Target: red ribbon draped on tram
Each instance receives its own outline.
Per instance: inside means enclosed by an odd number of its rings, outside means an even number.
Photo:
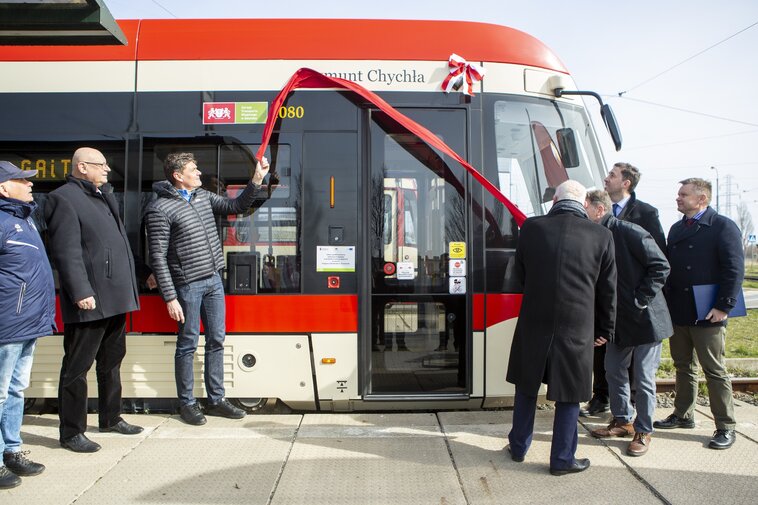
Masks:
[[[309,68],[300,68],[293,75],[271,104],[262,137],[261,144],[256,156],[259,160],[263,156],[268,145],[278,116],[279,109],[292,91],[296,89],[339,88],[354,92],[376,106],[399,124],[431,146],[455,159],[490,193],[508,209],[519,227],[526,218],[525,214],[476,169],[467,162],[429,130],[402,114],[377,95],[354,82],[334,77],[329,77]]]

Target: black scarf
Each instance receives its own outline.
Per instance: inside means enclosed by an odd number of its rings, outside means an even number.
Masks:
[[[564,199],[555,203],[547,215],[554,215],[568,213],[574,214],[589,220],[586,210],[582,204],[574,200]]]

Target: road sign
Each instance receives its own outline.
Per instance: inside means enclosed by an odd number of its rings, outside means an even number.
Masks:
[[[750,234],[748,237],[748,238],[747,242],[751,244],[756,244],[757,240],[756,239],[756,235],[754,234]]]

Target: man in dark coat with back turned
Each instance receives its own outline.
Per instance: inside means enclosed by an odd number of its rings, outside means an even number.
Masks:
[[[568,180],[557,187],[554,199],[555,204],[547,215],[528,219],[522,227],[514,261],[514,276],[523,294],[523,301],[512,344],[506,379],[517,387],[508,449],[514,461],[523,461],[532,440],[537,394],[542,383],[547,383],[547,399],[556,403],[549,471],[554,475],[580,472],[590,467],[589,459],[575,459],[578,436],[577,429],[579,403],[591,397],[593,348],[613,338],[616,312],[616,271],[613,239],[610,231],[590,221],[585,210],[586,189],[576,181]]]
[[[134,261],[119,212],[118,204],[107,181],[110,169],[103,154],[96,149],[84,147],[77,150],[72,157],[72,175],[68,176],[66,184],[50,193],[45,210],[53,259],[59,273],[61,310],[64,324],[64,350],[59,389],[60,444],[75,452],[96,452],[101,446],[85,437],[88,394],[87,373],[95,360],[98,385],[99,430],[130,435],[141,432],[142,428],[128,423],[121,418],[121,395],[120,366],[126,352],[125,341],[126,313],[139,309]]]

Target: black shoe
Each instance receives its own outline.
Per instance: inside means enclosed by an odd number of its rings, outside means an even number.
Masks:
[[[3,454],[3,461],[6,467],[17,476],[32,476],[40,474],[45,470],[45,466],[42,464],[33,462],[24,456],[30,452],[28,451],[22,451],[24,452],[6,453]]]
[[[669,429],[680,428],[691,429],[695,428],[695,422],[693,417],[689,419],[680,417],[675,414],[672,414],[663,420],[654,422],[652,427],[659,429]]]
[[[510,445],[506,445],[506,450],[510,455],[511,459],[515,462],[523,462],[525,458],[525,456],[524,455],[518,456],[513,453]]]
[[[21,484],[22,480],[5,466],[1,466],[0,469],[0,489],[8,489],[13,488]]]
[[[714,433],[713,437],[709,443],[708,447],[714,449],[720,450],[730,448],[734,443],[736,439],[736,434],[734,430],[724,429],[717,429]]]
[[[584,471],[590,467],[590,460],[586,458],[581,459],[575,459],[574,463],[569,467],[565,469],[558,469],[550,468],[550,472],[552,475],[559,476],[568,474],[573,473],[578,473]]]
[[[102,448],[100,445],[90,440],[83,434],[79,434],[72,437],[60,441],[61,446],[74,452],[85,453],[93,453],[98,451]]]
[[[184,405],[180,407],[180,415],[183,421],[191,425],[205,425],[207,421],[200,409],[198,402],[188,405]]]
[[[109,427],[100,427],[99,430],[101,432],[116,432],[125,435],[135,435],[140,433],[144,430],[142,427],[134,425],[128,423],[124,420],[120,420],[117,424]]]
[[[586,407],[580,409],[580,416],[587,417],[596,415],[600,413],[608,412],[610,409],[608,400],[595,395],[590,400]]]
[[[224,399],[215,404],[208,404],[206,411],[208,415],[217,416],[233,419],[239,419],[244,418],[246,414],[245,411],[232,405],[228,400]]]

